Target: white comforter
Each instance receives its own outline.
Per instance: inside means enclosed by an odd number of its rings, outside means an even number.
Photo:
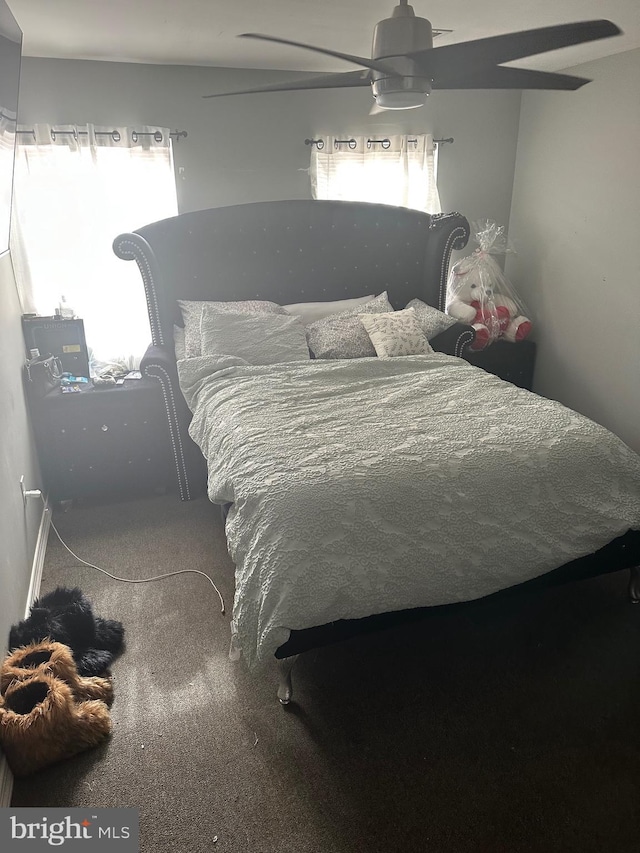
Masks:
[[[599,548],[630,528],[640,528],[640,458],[608,430],[559,404],[517,388],[454,357],[438,354],[382,360],[374,358],[250,366],[233,359],[199,358],[178,362],[181,387],[194,414],[190,432],[209,462],[209,499],[233,504],[226,527],[229,550],[237,568],[233,624],[240,647],[250,666],[269,656],[288,639],[291,630],[388,611],[475,599],[541,574]]]

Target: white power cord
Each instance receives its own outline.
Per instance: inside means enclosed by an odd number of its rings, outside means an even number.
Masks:
[[[50,525],[63,547],[79,562],[88,567],[96,570],[116,581],[135,584],[151,582],[160,580],[182,574],[192,573],[203,576],[212,586],[216,592],[221,602],[221,614],[225,615],[225,605],[224,600],[219,590],[211,578],[203,572],[198,570],[188,569],[179,570],[148,578],[140,579],[132,579],[115,576],[104,569],[88,562],[79,557],[64,541],[53,522],[52,518],[50,518]],[[25,492],[26,497],[41,497],[46,511],[50,511],[40,489]]]

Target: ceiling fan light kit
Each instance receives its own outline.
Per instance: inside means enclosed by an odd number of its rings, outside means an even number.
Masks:
[[[382,109],[409,109],[423,106],[431,90],[431,79],[420,73],[420,69],[417,62],[406,57],[407,53],[431,49],[433,45],[433,35],[431,23],[427,19],[415,16],[414,8],[406,2],[395,7],[391,17],[381,21],[375,26],[372,49],[372,58],[376,60],[388,60],[396,73],[387,75],[374,69],[371,74],[373,96],[378,107]]]
[[[505,63],[552,50],[618,35],[622,32],[615,24],[606,20],[597,20],[555,25],[469,41],[433,47],[434,30],[427,19],[416,16],[408,0],[400,0],[390,17],[379,22],[374,29],[371,59],[268,35],[248,33],[242,36],[301,48],[342,60],[358,66],[363,70],[321,75],[234,92],[225,92],[202,96],[208,99],[237,94],[371,86],[375,103],[372,111],[413,109],[422,106],[433,89],[511,89],[574,90],[591,81],[583,78],[506,66]]]

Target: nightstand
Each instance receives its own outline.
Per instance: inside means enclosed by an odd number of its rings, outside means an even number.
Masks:
[[[463,357],[469,362],[517,386],[530,390],[532,389],[536,350],[535,342],[527,340],[516,343],[512,343],[502,340],[498,340],[485,349],[478,352],[466,351]]]
[[[44,479],[50,495],[55,500],[71,500],[77,498],[127,492],[131,493],[158,490],[174,485],[175,475],[169,434],[161,387],[155,380],[144,378],[137,380],[127,380],[120,386],[98,389],[88,386],[77,393],[63,393],[58,388],[40,399],[29,401],[34,431]]]

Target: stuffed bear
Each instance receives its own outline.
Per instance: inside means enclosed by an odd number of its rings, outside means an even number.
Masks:
[[[500,337],[513,342],[525,339],[531,331],[531,322],[519,312],[516,302],[512,299],[494,292],[492,277],[474,255],[457,263],[452,270],[449,285],[449,299],[446,309],[447,313],[464,323],[471,325],[475,329],[476,336],[470,350],[481,350]]]

